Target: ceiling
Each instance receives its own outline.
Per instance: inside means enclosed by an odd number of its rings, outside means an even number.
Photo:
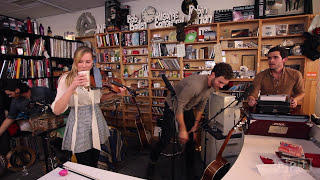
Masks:
[[[0,0],[1,5],[0,10],[0,15],[4,15],[20,19],[25,19],[29,17],[33,19],[49,16],[57,15],[66,13],[70,13],[82,10],[99,7],[104,6],[106,0]],[[122,3],[134,0],[117,0]]]

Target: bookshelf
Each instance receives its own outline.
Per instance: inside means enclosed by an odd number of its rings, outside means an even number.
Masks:
[[[112,76],[119,77],[125,85],[137,90],[138,94],[137,100],[143,112],[143,117],[146,128],[154,134],[153,130],[156,125],[156,119],[161,116],[163,112],[166,89],[160,74],[166,74],[170,82],[174,85],[183,78],[193,73],[197,73],[205,71],[211,71],[210,63],[216,58],[211,55],[212,50],[219,43],[223,52],[222,59],[226,62],[232,65],[233,69],[239,71],[243,60],[244,56],[250,55],[254,58],[252,68],[255,75],[268,67],[267,58],[263,55],[264,45],[279,45],[285,40],[290,40],[294,43],[303,43],[304,37],[300,34],[293,34],[269,36],[262,36],[262,28],[264,25],[283,24],[304,24],[305,31],[308,26],[315,15],[301,15],[285,17],[229,22],[214,23],[188,26],[187,29],[193,28],[198,30],[198,34],[202,31],[207,30],[215,32],[213,37],[204,34],[204,39],[193,42],[178,42],[175,38],[175,27],[161,28],[135,31],[113,32],[108,34],[119,33],[119,37],[125,37],[118,46],[113,46],[99,47],[96,41],[103,35],[109,33],[99,34],[89,38],[97,44],[96,53],[100,53],[110,49],[116,49],[120,51],[120,69],[111,68]],[[316,77],[308,75],[312,72],[318,73],[318,61],[312,61],[302,55],[290,55],[287,64],[292,65],[298,64],[305,81],[306,96],[300,104],[303,112],[309,114],[314,112],[316,81]],[[128,102],[130,95],[126,94],[122,100],[122,126],[126,133],[131,128],[135,128],[135,119],[136,111],[134,106]],[[146,31],[147,44],[130,44],[129,38]],[[234,85],[251,83],[254,78],[246,77],[241,78],[235,78],[230,81]],[[181,43],[185,45],[187,56],[183,58],[176,55],[176,47]],[[143,65],[148,65],[147,76],[143,76],[135,75],[134,72],[140,69]],[[223,92],[239,95],[244,91],[240,90],[231,91],[223,90]],[[123,76],[126,66],[128,71],[128,77]],[[166,53],[159,52],[166,46]],[[187,55],[188,46],[191,50],[191,54]],[[138,50],[140,54],[131,53]],[[113,67],[115,64],[106,61]],[[241,37],[243,32],[245,37]],[[134,61],[135,58],[140,60]]]
[[[8,51],[4,54],[0,54],[0,79],[20,79],[28,83],[29,87],[38,86],[43,86],[48,87],[54,90],[56,89],[55,77],[57,74],[53,72],[58,69],[57,64],[61,67],[61,69],[65,66],[65,62],[57,63],[57,58],[58,59],[70,59],[72,51],[76,49],[73,44],[82,43],[74,41],[60,40],[52,37],[33,34],[29,33],[21,32],[9,29],[0,29],[0,39],[2,45],[5,37],[7,40],[7,47]],[[64,58],[64,54],[68,53],[68,56]],[[51,53],[56,53],[54,55]]]

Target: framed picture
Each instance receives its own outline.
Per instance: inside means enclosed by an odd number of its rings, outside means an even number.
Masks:
[[[242,55],[242,66],[246,66],[248,69],[249,70],[255,70],[255,55]]]
[[[259,18],[277,17],[284,16],[295,15],[308,14],[312,14],[312,0],[255,0],[255,3],[256,9],[260,9],[259,10],[256,15]]]

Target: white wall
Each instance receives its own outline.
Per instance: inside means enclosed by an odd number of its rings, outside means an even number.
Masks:
[[[77,37],[76,25],[78,18],[82,13],[87,12],[91,13],[95,19],[97,24],[104,24],[105,20],[104,15],[105,17],[105,10],[104,6],[102,7],[94,8],[76,12],[72,13],[69,13],[37,19],[38,22],[43,24],[46,32],[48,26],[50,26],[52,30],[54,35],[58,35],[63,36],[64,32],[69,31],[75,32]],[[181,16],[183,15],[181,9],[181,5],[182,1],[172,0],[135,0],[137,1],[132,1],[122,4],[131,6],[131,15],[135,15],[141,19],[141,13],[142,9],[148,6],[156,7],[157,11],[170,12],[178,11]],[[223,0],[225,1],[217,0],[198,0],[199,5],[208,8],[209,14],[213,15],[213,11],[216,10],[227,9],[232,8],[235,6],[249,5],[253,5],[255,0]],[[320,0],[313,0],[313,13],[320,13]],[[149,23],[148,28],[152,28],[155,26]]]
[[[64,32],[69,31],[75,32],[77,37],[76,24],[77,26],[77,21],[80,15],[85,12],[90,12],[95,19],[97,24],[104,24],[105,20],[104,15],[105,17],[105,12],[104,6],[102,7],[94,8],[76,12],[73,13],[69,13],[37,19],[38,22],[43,24],[46,32],[48,26],[50,26],[52,31],[53,31],[53,35],[58,35],[63,36]],[[171,12],[178,11],[181,16],[183,15],[181,9],[181,5],[182,1],[172,0],[139,0],[123,3],[130,6],[131,11],[130,15],[135,15],[139,18],[141,18],[141,12],[146,6],[151,6],[155,7],[157,11],[167,12]],[[235,6],[250,5],[254,5],[254,0],[227,0],[223,1],[219,0],[197,0],[200,6],[208,8],[209,14],[213,15],[213,10],[228,9],[232,8]],[[152,28],[154,27],[153,23],[148,25],[148,28]]]

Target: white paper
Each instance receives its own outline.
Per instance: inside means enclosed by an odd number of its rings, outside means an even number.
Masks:
[[[264,179],[265,180],[274,180],[278,179],[285,180],[315,180],[312,176],[307,173],[303,168],[295,166],[289,166],[282,164],[259,164],[257,165],[256,165],[260,174]]]
[[[283,94],[279,95],[261,95],[260,98],[261,101],[279,101],[283,102],[287,100],[286,99],[287,95]]]
[[[177,47],[177,57],[184,57],[185,55],[185,44],[178,44]]]

